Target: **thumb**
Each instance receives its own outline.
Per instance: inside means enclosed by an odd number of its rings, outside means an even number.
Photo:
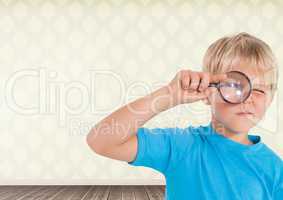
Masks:
[[[210,105],[209,97],[212,93],[213,89],[211,89],[207,88],[204,92],[205,95],[206,96],[201,99],[204,104],[209,105]]]

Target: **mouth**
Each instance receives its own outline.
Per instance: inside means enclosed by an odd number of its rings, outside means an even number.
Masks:
[[[249,116],[255,115],[251,112],[240,112],[235,114],[238,114],[236,115],[243,116],[248,116],[251,115]]]

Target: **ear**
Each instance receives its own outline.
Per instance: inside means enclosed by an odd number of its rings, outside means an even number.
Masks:
[[[268,108],[272,102],[274,98],[275,94],[273,94],[273,95],[268,97],[266,100],[265,106]]]

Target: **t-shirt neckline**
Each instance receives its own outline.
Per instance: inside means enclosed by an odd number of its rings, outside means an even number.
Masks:
[[[207,127],[209,128],[208,133],[214,136],[217,140],[221,140],[222,144],[229,145],[229,146],[244,150],[255,150],[262,146],[263,142],[262,144],[261,138],[260,136],[253,133],[254,134],[248,134],[248,139],[254,144],[249,145],[240,143],[233,140],[224,136],[216,131],[213,127],[212,124],[212,122],[210,122]]]

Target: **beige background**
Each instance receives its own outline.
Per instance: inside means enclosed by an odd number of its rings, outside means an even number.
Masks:
[[[7,1],[0,2],[0,63],[1,67],[0,130],[1,137],[0,144],[0,184],[147,184],[164,183],[164,177],[156,171],[142,167],[133,167],[121,162],[95,155],[85,143],[85,137],[90,127],[117,108],[132,100],[144,95],[171,80],[177,71],[184,68],[200,70],[203,54],[210,43],[227,34],[243,31],[253,34],[270,44],[278,59],[281,75],[283,60],[283,30],[282,1],[235,1],[231,0],[221,1],[208,1],[204,0],[190,1],[125,1],[121,0],[105,1],[62,1],[58,0],[48,1]],[[194,104],[178,106],[165,112],[148,122],[145,126],[151,127],[199,125],[208,123],[210,115],[208,107],[199,102]],[[283,157],[282,131],[283,127],[283,101],[282,77],[280,78],[278,93],[264,120],[253,130],[262,136],[264,141]]]

